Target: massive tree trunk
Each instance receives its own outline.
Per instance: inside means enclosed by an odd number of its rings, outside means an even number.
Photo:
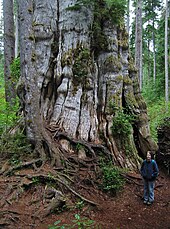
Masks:
[[[148,149],[155,150],[157,146],[150,137],[146,107],[139,89],[137,72],[129,56],[128,49],[128,36],[125,30],[113,24],[109,17],[102,18],[99,14],[94,14],[94,7],[81,6],[77,8],[73,5],[77,2],[73,0],[46,0],[42,1],[38,0],[30,0],[26,1],[19,0],[20,36],[21,64],[21,71],[20,88],[26,127],[27,136],[35,145],[35,150],[44,157],[50,155],[58,166],[63,154],[73,155],[76,147],[77,152],[77,157],[85,158],[90,154],[96,155],[100,151],[108,155],[114,164],[133,169],[138,168],[140,159],[138,154],[144,155]],[[135,121],[131,127],[131,132],[125,139],[117,133],[116,135],[112,133],[112,120],[122,108],[126,108],[127,114],[136,115]],[[80,145],[84,145],[84,152]],[[104,5],[100,5],[102,10]]]
[[[13,0],[3,0],[3,7],[4,27],[4,69],[5,87],[5,91],[6,101],[9,102],[11,103],[9,104],[13,104],[12,98],[13,99],[14,99],[16,95],[15,90],[15,80],[11,78],[10,68],[10,64],[11,64],[15,56],[15,44],[14,27],[13,8]]]

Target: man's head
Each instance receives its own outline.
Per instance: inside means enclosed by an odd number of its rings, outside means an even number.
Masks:
[[[151,161],[151,152],[149,150],[146,155],[146,159],[147,161]]]

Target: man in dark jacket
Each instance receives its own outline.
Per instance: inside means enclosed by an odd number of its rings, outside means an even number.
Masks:
[[[144,160],[142,164],[141,169],[140,171],[144,181],[144,204],[151,205],[153,203],[154,199],[154,190],[156,177],[158,176],[159,172],[158,167],[156,161],[151,159],[151,153],[152,152],[148,151],[146,156],[146,160]]]

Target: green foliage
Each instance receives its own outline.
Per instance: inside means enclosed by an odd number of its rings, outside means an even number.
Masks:
[[[1,65],[0,72],[0,133],[2,132],[1,130],[4,125],[3,126],[4,120],[5,119],[7,118],[5,117],[4,116],[3,111],[6,110],[5,94],[4,81],[4,76],[2,68],[2,67]]]
[[[168,127],[169,129],[170,125],[170,115],[169,113],[168,117],[164,117],[159,124],[158,128],[159,127]],[[169,105],[170,105],[170,104],[169,103]],[[170,106],[169,107],[170,109]]]
[[[15,126],[19,118],[16,114],[18,110],[18,102],[16,99],[13,104],[13,106],[6,102],[5,99],[4,80],[3,69],[1,65],[0,67],[0,156],[1,158],[5,157],[10,158],[9,162],[13,165],[15,165],[19,164],[22,156],[31,152],[32,151],[31,147],[23,133],[18,131],[13,134],[8,133],[8,130],[13,126]],[[17,59],[16,58],[11,66],[12,73],[15,79],[19,77],[19,68],[20,62],[18,58]]]
[[[32,183],[35,184],[35,185],[40,183],[40,181],[38,177],[33,177],[32,179]]]
[[[113,24],[120,25],[123,21],[124,17],[126,8],[126,0],[105,0],[101,1],[95,0],[77,0],[76,4],[67,8],[67,10],[73,11],[74,10],[76,11],[81,9],[82,6],[89,7],[94,7],[95,22],[93,27],[94,35],[95,35],[97,31],[97,34],[100,35],[99,31],[101,32],[102,30],[100,29],[104,21],[105,22],[107,20],[111,20]],[[97,37],[99,38],[100,45],[102,45],[102,41],[103,41],[105,46],[106,40],[104,39],[104,35],[103,33],[100,37],[96,36]]]
[[[161,97],[163,97],[165,93],[165,85],[164,87],[165,83],[164,76],[161,76],[157,78],[155,83],[153,83],[153,79],[144,79],[143,87],[142,92],[143,97],[144,95],[145,100],[147,103],[149,105],[160,101]]]
[[[170,117],[170,102],[168,106],[168,111],[166,111],[166,108],[164,98],[161,98],[160,100],[156,102],[151,104],[150,102],[148,105],[148,115],[150,119],[150,128],[152,137],[157,141],[157,127],[161,125],[164,121],[163,121],[165,117]]]
[[[81,9],[81,5],[77,3],[74,5],[66,8],[67,11],[77,11]]]
[[[165,92],[165,51],[164,53],[165,47],[164,48],[165,38],[165,19],[164,8],[161,14],[162,0],[148,1],[144,0],[143,3],[143,21],[145,25],[143,29],[143,87],[142,89],[145,99],[149,105],[154,103],[159,102],[160,98],[164,96]],[[155,45],[156,67],[156,80],[155,83],[153,77],[154,69],[154,57],[153,48],[151,48],[151,44],[153,44],[153,40],[154,38]],[[133,46],[133,54],[134,52],[134,46],[135,42],[134,38],[135,32],[135,21],[132,27],[132,29],[131,46]]]
[[[113,19],[113,22],[119,22],[119,19],[123,19],[125,13],[126,5],[126,0],[104,0],[99,2],[98,0],[78,0],[78,4],[86,6],[89,6],[94,5],[95,7],[100,5],[100,9],[102,8],[101,6],[104,6],[103,12],[105,12],[106,13],[102,16],[106,16],[106,15]],[[110,13],[110,15],[107,15],[107,13]],[[101,12],[102,14],[102,9]],[[105,10],[107,11],[104,11]]]
[[[18,118],[16,115],[16,113],[18,110],[18,102],[16,101],[14,101],[14,105],[12,106],[8,103],[5,101],[5,96],[4,94],[0,94],[0,121],[1,119],[0,126],[0,134],[2,134],[2,132],[6,131],[13,125],[17,122]]]
[[[28,142],[25,135],[19,131],[14,134],[6,133],[1,134],[0,141],[0,157],[3,158],[9,158],[10,163],[13,165],[19,164],[22,159],[22,156],[29,154],[29,157],[32,151],[31,146]]]
[[[4,79],[3,68],[4,67],[0,66],[0,134],[7,131],[7,130],[17,122],[18,118],[16,115],[19,106],[18,103],[18,99],[13,99],[13,103],[12,101],[13,106],[6,102],[5,97],[5,92]],[[17,82],[15,81],[18,80],[20,70],[17,70],[21,68],[19,67],[20,63],[19,59],[15,59],[13,63],[11,65],[11,72],[12,76],[11,78],[13,82]]]
[[[114,194],[121,190],[125,182],[121,174],[122,170],[118,167],[114,166],[113,165],[112,163],[104,164],[102,162],[101,168],[102,166],[103,181],[102,186],[103,190],[110,191]]]
[[[71,49],[66,53],[63,55],[62,60],[62,66],[63,68],[66,64],[68,66],[73,65],[73,82],[75,86],[79,85],[81,82],[84,86],[88,83],[86,81],[86,77],[88,74],[90,66],[91,68],[92,63],[90,51],[88,48],[86,48],[79,44],[75,49]]]
[[[11,77],[13,81],[14,79],[14,82],[17,82],[20,76],[20,58],[18,57],[19,58],[15,58],[10,66]]]
[[[113,117],[113,121],[112,122],[113,124],[111,128],[112,128],[112,134],[115,136],[119,135],[120,136],[123,138],[124,138],[130,135],[132,127],[131,123],[134,121],[134,116],[124,113],[124,112],[125,111],[121,110],[117,112],[116,116]]]
[[[149,117],[150,119],[150,124],[151,134],[153,138],[157,141],[157,128],[165,117],[170,116],[170,111],[166,111],[165,104],[165,68],[164,63],[165,65],[164,48],[164,30],[165,26],[164,21],[164,16],[162,16],[159,21],[158,23],[159,25],[157,29],[155,41],[156,41],[156,80],[154,83],[153,78],[153,65],[152,61],[153,57],[154,56],[150,55],[150,59],[146,57],[145,58],[146,54],[148,56],[147,52],[144,53],[144,76],[142,93],[147,103]],[[150,74],[148,77],[149,71],[150,69]],[[170,72],[170,67],[169,70]]]
[[[1,134],[5,131],[6,131],[13,125],[15,124],[18,119],[17,115],[16,117],[16,113],[18,110],[18,102],[17,98],[13,103],[13,106],[12,106],[8,103],[5,100],[5,96],[4,81],[4,77],[2,68],[0,68],[0,134]]]
[[[80,200],[76,202],[76,208],[80,210],[82,210],[82,209],[84,206],[84,201],[82,200]]]
[[[95,19],[93,25],[92,31],[93,35],[92,45],[92,49],[95,50],[96,54],[97,54],[102,50],[107,50],[108,44],[107,38],[103,31],[102,26],[101,19],[101,15],[98,15],[96,12]]]
[[[72,226],[78,226],[79,229],[87,228],[91,229],[89,228],[94,228],[93,225],[94,225],[94,221],[89,219],[86,217],[82,217],[78,214],[75,214],[75,220],[72,221],[76,224]]]
[[[109,108],[110,113],[114,114],[115,112],[119,110],[118,104],[117,104],[117,101],[113,102],[111,99],[108,104],[108,108]],[[116,100],[116,99],[115,99]]]
[[[82,144],[78,143],[77,143],[75,148],[76,150],[77,151],[78,151],[84,148],[84,146]]]
[[[14,105],[12,106],[6,102],[5,97],[5,92],[4,77],[3,68],[4,67],[0,66],[0,133],[1,135],[4,131],[6,132],[11,126],[15,125],[15,124],[19,118],[19,117],[16,116],[17,110],[18,112],[19,104],[18,99],[13,99],[12,104]],[[10,66],[11,70],[11,80],[15,83],[17,82],[20,75],[20,58],[16,58]]]
[[[94,221],[89,219],[86,217],[82,217],[78,214],[75,214],[75,219],[71,221],[73,222],[70,224],[62,224],[60,220],[57,221],[53,224],[55,225],[49,225],[48,229],[69,229],[74,228],[83,229],[88,228],[86,229],[100,228],[96,226],[95,227],[95,223]]]
[[[90,53],[89,49],[85,48],[84,48],[80,46],[80,47],[77,48],[74,52],[74,56],[73,73],[75,81],[75,83],[77,82],[78,84],[81,80],[82,82],[82,78],[86,77],[88,73],[88,69],[90,62]]]
[[[109,10],[111,14],[112,21],[116,23],[116,24],[120,24],[123,19],[125,13],[126,5],[126,1],[124,0],[105,0],[107,7]]]

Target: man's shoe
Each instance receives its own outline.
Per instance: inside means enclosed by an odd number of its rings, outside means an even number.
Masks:
[[[145,199],[143,203],[146,204],[149,202],[146,200]]]
[[[148,201],[147,204],[147,205],[151,205],[153,203]]]

